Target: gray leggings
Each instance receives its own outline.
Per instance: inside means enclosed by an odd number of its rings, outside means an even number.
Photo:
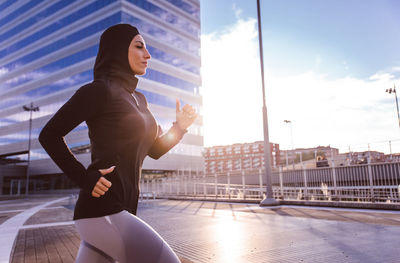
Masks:
[[[180,261],[174,252],[158,233],[144,221],[132,214],[124,210],[118,213],[107,216],[94,218],[81,219],[75,220],[75,225],[81,237],[81,243],[76,260],[77,263],[88,262],[116,262],[123,263],[127,262],[154,263],[180,263]]]

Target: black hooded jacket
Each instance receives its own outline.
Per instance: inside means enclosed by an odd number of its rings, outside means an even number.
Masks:
[[[130,68],[128,60],[128,48],[134,36],[140,34],[135,27],[127,24],[119,24],[109,28],[102,34],[94,68],[94,81],[79,88],[75,93],[56,113],[43,128],[39,136],[39,140],[43,147],[52,159],[68,177],[78,184],[81,189],[75,209],[74,219],[97,217],[111,214],[126,210],[136,215],[139,192],[139,184],[143,160],[148,155],[156,160],[179,142],[186,131],[181,129],[175,121],[167,134],[161,135],[161,130],[149,109],[145,96],[136,90],[138,80]],[[64,136],[84,121],[87,123],[91,145],[91,163],[87,169],[78,161],[70,151],[64,140]],[[98,198],[92,196],[91,193],[96,183],[101,176],[99,169],[105,169],[115,165],[113,172],[103,176],[113,184],[104,195]]]

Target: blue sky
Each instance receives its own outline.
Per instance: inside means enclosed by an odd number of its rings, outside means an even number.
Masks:
[[[295,147],[308,147],[331,144],[340,148],[347,145],[400,139],[396,117],[394,99],[383,91],[396,83],[400,87],[400,1],[390,0],[299,0],[271,1],[261,0],[261,9],[266,77],[268,111],[272,118],[270,138],[281,144],[284,148],[288,146],[281,134],[285,133],[278,119],[285,116],[294,120],[293,125],[297,127]],[[201,0],[201,10],[203,77],[203,84],[205,106],[213,107],[212,102],[207,105],[207,99],[211,97],[212,78],[205,67],[211,61],[217,60],[219,55],[210,50],[218,50],[214,44],[229,39],[237,42],[242,40],[233,37],[240,26],[248,25],[248,30],[243,31],[243,36],[249,30],[248,42],[231,51],[233,57],[248,52],[249,56],[256,56],[258,52],[247,50],[257,48],[256,23],[256,1],[242,0]],[[331,138],[319,139],[315,137],[306,139],[309,130],[304,123],[319,123],[320,114],[313,119],[312,100],[306,100],[303,104],[292,102],[284,107],[273,105],[287,103],[285,97],[297,95],[297,100],[313,97],[316,102],[314,109],[324,107],[323,100],[342,107],[332,106],[327,108],[329,123],[321,123],[320,133],[330,132]],[[238,136],[231,139],[240,142],[262,139],[262,133],[249,137]],[[228,143],[225,137],[209,141],[205,132],[205,143],[211,145]],[[283,115],[274,120],[276,111],[281,113],[292,107],[297,113]],[[244,75],[234,74],[238,78],[258,78],[244,69]],[[242,60],[232,60],[227,63],[237,63],[239,69],[247,56],[243,56]],[[364,119],[357,126],[350,119]],[[216,137],[210,128],[204,127],[209,130],[209,138]],[[281,88],[279,82],[285,83],[286,95]],[[367,129],[372,132],[367,135],[359,136]],[[221,62],[219,74],[222,78],[223,63]],[[310,88],[313,83],[319,87]],[[205,126],[207,125],[207,115],[205,115]],[[331,137],[340,134],[337,139]],[[294,89],[302,89],[303,93]],[[225,42],[225,47],[231,43]],[[305,102],[309,108],[304,107]],[[238,129],[238,133],[244,133]]]
[[[330,0],[325,1],[315,0],[287,0],[281,1],[261,0],[261,10],[265,60],[266,67],[273,69],[275,73],[302,72],[306,69],[315,69],[332,77],[348,75],[366,78],[378,71],[387,69],[394,65],[400,66],[400,54],[399,50],[400,40],[400,1],[396,0]],[[239,17],[243,19],[256,18],[256,1],[243,0],[239,1],[229,0],[201,0],[201,19],[202,33],[206,34],[217,31],[223,31],[226,27],[235,23],[237,19],[234,9],[242,11]],[[324,61],[316,68],[315,59],[318,54]]]

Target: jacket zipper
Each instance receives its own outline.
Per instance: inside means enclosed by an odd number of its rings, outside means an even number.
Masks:
[[[131,94],[135,101],[137,106],[139,107],[139,104],[137,99],[132,92]]]

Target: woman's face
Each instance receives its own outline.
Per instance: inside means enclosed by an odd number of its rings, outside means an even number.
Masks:
[[[128,52],[128,56],[129,64],[131,68],[135,75],[142,75],[146,74],[147,62],[151,57],[146,47],[145,41],[141,35],[136,35],[132,40],[129,47]]]

